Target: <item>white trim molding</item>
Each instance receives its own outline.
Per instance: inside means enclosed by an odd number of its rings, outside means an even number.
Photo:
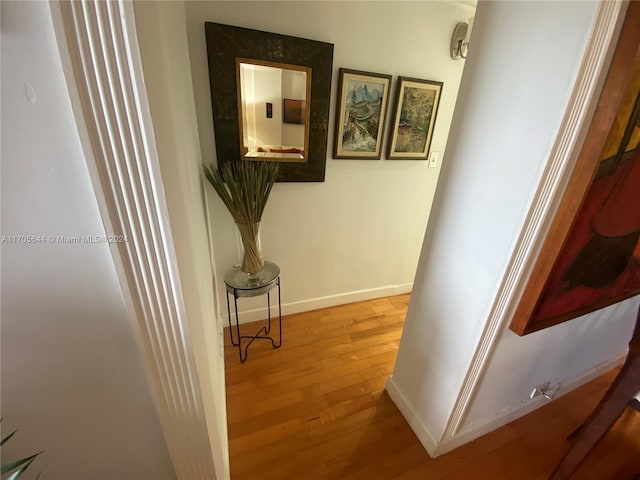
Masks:
[[[368,300],[411,293],[413,286],[413,282],[402,284],[342,293],[321,297],[312,298],[294,302],[282,303],[282,315],[288,315],[358,302]],[[266,307],[246,310],[240,309],[240,319],[239,323],[243,324],[266,319],[268,315],[268,311]],[[225,308],[220,308],[220,322],[223,327],[229,323],[225,304]],[[271,314],[277,314],[277,306],[271,305]],[[235,322],[235,314],[231,307],[231,320]]]
[[[79,131],[107,234],[125,236],[127,242],[112,244],[111,248],[122,288],[142,354],[149,382],[170,456],[179,480],[211,480],[216,478],[211,442],[208,434],[194,355],[192,349],[165,197],[137,42],[133,4],[124,0],[102,2],[84,1],[51,3],[51,9],[68,87]]]
[[[545,405],[549,401],[541,395],[518,406],[501,412],[494,418],[480,422],[476,424],[468,425],[453,437],[437,442],[426,426],[422,423],[420,419],[395,383],[392,375],[387,380],[385,389],[393,401],[409,424],[423,446],[432,458],[436,458],[501,427]],[[562,397],[575,389],[609,371],[623,364],[627,355],[627,350],[592,368],[575,378],[563,381],[561,386],[555,393],[556,398]]]
[[[496,417],[476,424],[467,425],[456,434],[456,436],[439,443],[434,447],[433,452],[429,451],[433,458],[447,453],[458,447],[474,440],[507,424],[543,406],[549,402],[545,397],[539,396],[516,407],[500,412]],[[599,364],[575,378],[563,381],[561,386],[555,393],[556,399],[561,397],[590,381],[623,364],[627,355],[626,350],[611,359]]]
[[[512,317],[520,299],[535,260],[539,254],[578,157],[584,138],[597,103],[626,10],[627,3],[621,2],[600,2],[583,58],[568,105],[537,190],[534,196],[522,230],[493,304],[486,324],[441,440],[439,444],[453,444],[452,439],[457,436],[501,334]],[[437,454],[445,453],[439,446]]]
[[[416,413],[411,405],[406,399],[396,384],[392,375],[387,380],[385,389],[388,394],[416,435],[423,446],[432,458],[436,457],[439,444],[432,435],[429,430],[420,419],[419,415]]]

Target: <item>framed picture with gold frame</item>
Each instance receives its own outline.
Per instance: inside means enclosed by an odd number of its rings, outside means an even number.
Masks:
[[[352,70],[341,68],[339,72],[339,81],[334,140],[334,159],[380,159],[382,150],[383,134],[387,113],[392,76],[383,74]]]
[[[387,159],[401,159],[426,160],[428,156],[443,87],[443,82],[403,77],[398,77],[394,110],[388,148]]]

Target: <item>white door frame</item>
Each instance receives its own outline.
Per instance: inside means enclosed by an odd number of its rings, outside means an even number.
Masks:
[[[107,235],[125,235],[126,242],[111,244],[111,250],[144,363],[147,376],[170,456],[178,479],[191,480],[229,479],[228,457],[223,453],[218,457],[226,459],[227,465],[215,465],[213,452],[226,452],[225,446],[212,442],[209,436],[187,318],[163,185],[137,39],[133,3],[125,0],[102,2],[85,0],[50,4],[59,50],[80,137]]]

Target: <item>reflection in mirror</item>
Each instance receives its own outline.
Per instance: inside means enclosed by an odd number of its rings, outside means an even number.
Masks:
[[[282,162],[307,162],[308,156],[309,118],[311,68],[292,65],[236,58],[237,74],[239,117],[239,124],[242,158],[248,160],[274,160]]]

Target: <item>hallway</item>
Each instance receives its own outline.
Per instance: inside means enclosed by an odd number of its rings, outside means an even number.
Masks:
[[[247,363],[239,364],[237,348],[230,345],[227,330],[225,352],[231,471],[232,480],[285,479],[434,479],[465,480],[470,479],[545,480],[564,450],[566,437],[588,415],[617,372],[610,372],[529,415],[434,460],[429,457],[383,388],[392,371],[410,295],[400,295],[292,315],[283,318],[283,347],[274,351],[268,342],[256,342],[250,347]],[[640,425],[640,414],[629,409],[608,436],[597,448],[576,476],[576,480],[630,480],[640,469],[640,441],[637,436]],[[261,322],[240,326],[247,335],[258,329]]]

